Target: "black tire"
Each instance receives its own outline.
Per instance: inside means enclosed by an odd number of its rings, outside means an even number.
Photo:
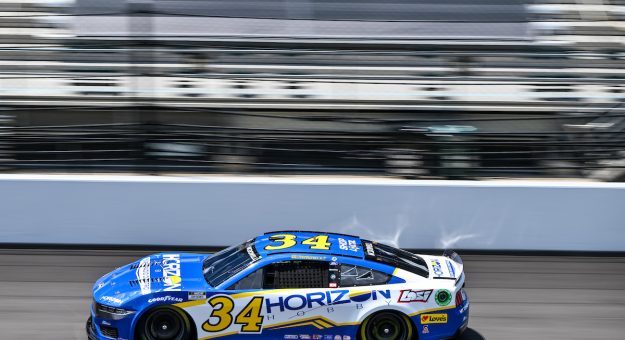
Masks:
[[[412,322],[406,315],[392,311],[382,311],[369,316],[361,325],[359,333],[359,340],[409,340],[413,339],[414,333],[414,328]]]
[[[138,325],[137,330],[138,338],[142,340],[188,340],[192,339],[191,323],[187,315],[182,311],[172,307],[166,306],[154,308],[144,315]]]

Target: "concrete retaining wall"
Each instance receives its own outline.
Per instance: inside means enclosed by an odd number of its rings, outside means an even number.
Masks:
[[[106,176],[2,175],[0,179],[0,243],[26,243],[128,245],[132,244],[222,246],[240,242],[270,230],[309,229],[350,233],[408,248],[446,248],[490,250],[561,250],[584,251],[625,251],[625,185],[605,183],[517,181],[497,182],[408,181],[387,179],[267,178],[255,177],[197,177]]]

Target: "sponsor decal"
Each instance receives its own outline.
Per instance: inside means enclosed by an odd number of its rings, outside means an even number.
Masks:
[[[435,295],[435,299],[436,303],[440,306],[445,306],[449,305],[452,299],[452,295],[449,290],[443,289],[442,289],[437,291]]]
[[[306,334],[300,334],[299,337],[301,339],[311,339],[311,336]]]
[[[365,247],[367,255],[371,256],[375,256],[375,252],[372,244],[367,242],[365,243]]]
[[[265,298],[265,306],[268,314],[275,313],[278,309],[281,313],[287,310],[294,311],[298,311],[304,309],[310,309],[322,306],[327,306],[343,304],[348,304],[353,302],[360,303],[367,301],[374,301],[379,298],[390,299],[391,295],[390,290],[375,290],[364,292],[361,294],[349,296],[350,291],[346,289],[344,290],[338,290],[311,292],[304,294],[297,294],[286,296],[279,296],[274,298],[268,297]]]
[[[121,299],[114,297],[108,296],[104,296],[100,299],[104,302],[106,302],[111,303],[117,305],[121,305],[123,301]]]
[[[149,262],[150,264],[150,258],[146,257],[140,261],[139,267],[135,271],[141,291],[142,296],[143,295],[151,293],[151,278]]]
[[[433,291],[434,290],[402,290],[398,299],[398,303],[421,302],[427,302]]]
[[[350,251],[354,252],[358,252],[360,249],[357,244],[355,240],[348,240],[348,246]]]
[[[141,261],[137,264],[138,263],[131,264],[131,269],[136,269],[141,267],[145,267],[156,266],[160,265],[160,262],[156,261]]]
[[[180,276],[181,274],[180,269],[181,263],[179,254],[163,254],[163,259],[162,263],[163,271],[164,284],[165,286],[164,291],[181,291],[181,282],[182,280]]]
[[[431,261],[431,262],[433,269],[433,271],[436,277],[440,277],[444,275],[443,270],[442,272],[442,267],[439,261],[437,260],[436,260]]]
[[[329,288],[337,288],[338,286],[339,285],[335,282],[330,282],[329,284]]]
[[[179,303],[184,301],[184,299],[182,298],[170,296],[161,296],[163,297],[158,297],[149,299],[148,302],[149,303],[161,302],[162,303]]]
[[[339,246],[340,249],[343,250],[348,250],[348,244],[346,240],[342,238],[338,238]]]
[[[351,340],[351,336],[347,335],[344,335],[343,338],[343,340]]]
[[[291,258],[295,260],[318,260],[323,261],[327,258],[324,256],[318,256],[300,255],[292,255]]]
[[[323,336],[318,334],[314,334],[313,336],[312,334],[312,339],[314,339],[318,340],[323,338]]]
[[[105,286],[105,283],[103,282],[99,282],[96,289],[100,289]]]
[[[206,299],[206,292],[188,292],[188,300],[193,301],[198,300],[202,300]]]
[[[324,338],[326,340],[333,340],[334,336],[333,338],[333,335],[325,335]]]
[[[284,335],[284,339],[298,339],[298,335],[286,334],[288,335]]]
[[[343,338],[339,335],[336,335],[334,338],[334,340],[340,340]]]
[[[446,314],[422,314],[420,320],[421,320],[421,324],[446,324],[448,321],[448,315]]]
[[[452,261],[446,260],[447,265],[450,273],[452,277],[455,277],[455,270],[453,264],[450,262]]]
[[[422,333],[425,334],[429,334],[429,327],[428,325],[424,325],[423,328],[423,329]]]
[[[251,245],[247,247],[247,252],[250,257],[253,260],[251,261],[256,261],[260,259],[262,257],[257,255],[256,254],[253,249]]]
[[[358,252],[360,249],[357,244],[356,240],[347,240],[343,238],[338,238],[339,246],[340,250],[346,250],[354,252]]]

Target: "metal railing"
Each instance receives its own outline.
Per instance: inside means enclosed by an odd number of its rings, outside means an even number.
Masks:
[[[519,131],[508,133],[479,131],[469,128],[471,119],[451,125],[439,125],[436,120],[407,123],[381,123],[376,132],[361,128],[367,121],[342,122],[342,128],[256,127],[187,124],[145,123],[12,127],[6,128],[0,138],[0,145],[9,146],[9,156],[0,161],[0,167],[7,170],[162,172],[328,174],[363,174],[386,175],[414,178],[465,178],[521,176],[534,177],[584,177],[584,171],[608,168],[623,169],[623,165],[605,165],[604,160],[620,160],[625,146],[625,136],[621,134],[614,136],[612,131]],[[316,124],[332,118],[310,118]],[[612,134],[610,139],[601,138],[607,134]]]

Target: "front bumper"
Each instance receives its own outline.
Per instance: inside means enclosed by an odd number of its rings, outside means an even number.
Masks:
[[[88,340],[99,340],[97,336],[97,332],[93,323],[92,318],[90,315],[86,323],[86,328],[87,336]]]
[[[92,308],[91,313],[86,323],[86,328],[87,338],[90,340],[104,340],[133,339],[133,337],[130,333],[132,326],[133,317],[130,317],[119,320],[109,320],[98,318],[94,315]]]
[[[105,326],[97,326],[92,317],[89,317],[86,324],[86,328],[87,336],[88,340],[109,340],[116,339],[114,340],[120,339],[117,328]]]

